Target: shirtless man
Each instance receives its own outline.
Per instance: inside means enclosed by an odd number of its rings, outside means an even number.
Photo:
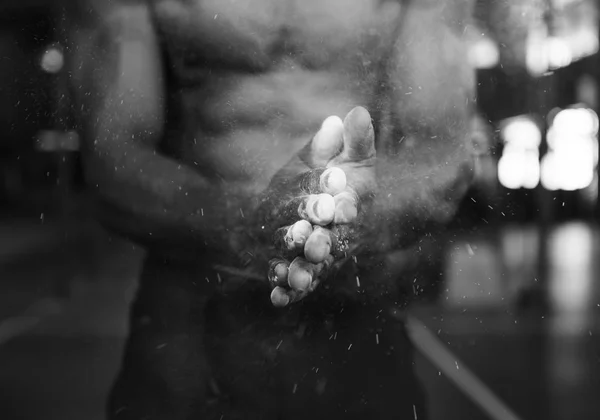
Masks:
[[[257,0],[126,0],[101,3],[94,12],[85,11],[73,36],[72,85],[86,140],[83,155],[87,181],[97,193],[99,216],[106,226],[144,245],[148,250],[137,298],[131,311],[130,334],[121,372],[109,400],[110,419],[188,419],[423,418],[423,405],[412,370],[411,351],[403,329],[394,282],[375,271],[364,273],[354,264],[346,264],[305,299],[282,308],[272,307],[269,282],[254,282],[217,266],[243,270],[261,264],[259,256],[269,252],[264,231],[291,222],[268,211],[284,204],[283,196],[297,192],[297,176],[312,168],[340,166],[363,203],[355,228],[365,249],[371,254],[413,243],[432,224],[450,219],[468,182],[471,158],[467,142],[470,111],[474,94],[474,73],[467,61],[462,33],[473,0],[335,0],[331,1]],[[311,140],[327,116],[346,116],[343,136],[319,133]],[[257,197],[267,199],[259,209]],[[265,206],[271,220],[265,225]]]

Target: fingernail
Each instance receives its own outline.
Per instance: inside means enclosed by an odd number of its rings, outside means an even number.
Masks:
[[[334,196],[335,206],[335,210],[334,223],[339,224],[350,223],[354,221],[357,217],[358,210],[357,207],[357,202],[356,198],[354,194],[349,192],[343,192]]]
[[[283,288],[278,286],[273,289],[270,296],[272,304],[276,307],[284,307],[288,305],[290,301],[290,299],[286,292]]]
[[[323,121],[320,132],[331,133],[331,132],[336,133],[341,133],[343,126],[343,120],[339,116],[333,115],[328,117]]]
[[[316,152],[329,152],[342,147],[342,138],[344,126],[343,120],[337,116],[330,116],[324,120],[318,133],[316,134],[313,145]]]
[[[301,258],[296,258],[290,265],[289,269],[288,278],[288,283],[291,288],[298,291],[303,291],[307,290],[310,286],[312,282],[312,268],[310,264],[306,261]]]
[[[341,168],[335,167],[326,169],[321,175],[320,178],[320,187],[322,192],[334,196],[339,193],[345,190],[347,181],[345,173]]]
[[[374,131],[370,115],[366,109],[362,107],[355,107],[346,117],[344,121],[344,135],[346,146],[344,152],[352,159],[365,159],[371,157],[375,153],[374,144]]]
[[[297,246],[299,245],[303,245],[311,234],[313,229],[312,230],[312,226],[309,221],[304,220],[300,220],[295,223],[291,226],[290,232],[293,243]]]
[[[361,106],[357,106],[350,111],[345,118],[343,123],[346,127],[353,130],[362,131],[367,130],[372,123],[371,117],[369,113],[365,108]]]
[[[322,228],[317,228],[311,235],[306,242],[304,249],[304,254],[307,261],[316,264],[320,263],[325,260],[329,253],[330,255],[332,243],[330,235]]]
[[[324,120],[319,130],[311,141],[310,154],[307,158],[316,166],[325,166],[327,162],[339,154],[343,147],[343,130],[344,132],[343,121],[338,116],[331,116]]]
[[[324,226],[329,224],[333,221],[335,214],[335,202],[333,196],[324,193],[309,197],[306,209],[307,216],[310,222],[317,225]]]
[[[270,262],[269,267],[268,273],[267,277],[271,284],[275,286],[286,284],[288,276],[289,269],[286,261],[282,259],[275,259]]]

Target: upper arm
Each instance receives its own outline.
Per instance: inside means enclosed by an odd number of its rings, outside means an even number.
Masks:
[[[404,196],[396,198],[412,204],[422,219],[445,220],[452,215],[471,182],[472,162],[469,133],[476,88],[475,70],[468,60],[468,44],[461,28],[470,18],[467,7],[460,12],[455,9],[469,3],[473,0],[432,0],[427,2],[411,2],[397,41],[389,72],[392,94],[391,117],[397,130],[386,141],[385,147],[389,150],[388,165],[381,171],[393,171],[392,181],[402,185]]]
[[[81,113],[84,135],[87,139],[84,143],[84,155],[95,149],[105,151],[125,151],[131,147],[155,147],[161,137],[164,121],[164,94],[161,57],[159,45],[148,8],[145,4],[134,4],[114,6],[86,28],[80,27],[73,41],[74,55],[72,65],[76,102]],[[101,153],[103,157],[113,153]]]
[[[445,138],[447,142],[460,143],[463,139],[448,130],[453,129],[459,131],[466,130],[475,95],[475,71],[468,59],[468,47],[464,33],[464,26],[470,19],[470,5],[472,0],[435,0],[428,2],[413,2],[407,8],[404,22],[397,44],[390,74],[395,93],[395,112],[406,135],[414,134],[420,141]]]

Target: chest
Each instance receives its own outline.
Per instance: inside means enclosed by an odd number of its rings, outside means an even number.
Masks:
[[[323,69],[340,65],[344,58],[360,62],[366,66],[390,46],[391,36],[401,10],[400,2],[393,0],[230,0],[153,0],[155,14],[160,31],[164,34],[171,54],[180,65],[191,66],[206,66],[247,71],[265,71],[277,65],[281,59],[292,56],[301,65],[308,68]]]
[[[179,90],[180,112],[179,138],[181,158],[192,162],[210,177],[231,182],[242,182],[260,191],[276,171],[288,162],[310,139],[324,119],[330,115],[342,116],[358,104],[369,107],[373,100],[382,61],[393,45],[393,35],[401,10],[399,2],[375,0],[239,0],[153,0],[157,29],[162,36],[177,82],[184,86]]]

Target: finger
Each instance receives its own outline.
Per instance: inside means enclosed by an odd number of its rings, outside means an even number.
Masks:
[[[375,151],[374,130],[369,112],[364,107],[356,107],[349,112],[344,120],[343,149],[342,153],[334,160],[334,165],[337,160],[344,161],[360,161],[371,158],[375,156]]]
[[[307,240],[304,247],[304,256],[307,261],[311,263],[316,264],[323,262],[331,252],[336,242],[336,238],[330,230],[319,227],[315,227],[315,228]]]
[[[312,225],[325,226],[333,222],[335,215],[335,201],[332,195],[323,193],[323,194],[310,195],[299,203],[298,214],[301,218],[310,222]]]
[[[328,195],[333,196],[347,188],[345,172],[339,168],[333,167],[316,169],[305,172],[290,182],[286,182],[283,188],[278,189],[262,199],[259,210],[265,223],[269,225],[276,223],[277,227],[294,223],[299,217],[317,225],[326,225],[332,222],[335,214],[335,203]]]
[[[289,265],[288,261],[278,258],[273,259],[269,262],[268,279],[271,285],[274,287],[287,285],[288,281]]]
[[[287,290],[282,287],[278,286],[272,290],[270,297],[273,306],[278,307],[284,307],[288,305],[291,301],[291,297],[289,295]]]
[[[305,244],[304,249],[304,256],[307,261],[314,264],[324,263],[329,258],[330,254],[336,258],[347,257],[356,245],[355,242],[355,229],[350,225],[335,225],[330,229],[319,227],[315,227]]]
[[[314,279],[316,279],[315,270],[315,266],[303,258],[301,257],[296,257],[291,263],[289,267],[288,280],[289,287],[293,290],[301,292],[309,291]]]
[[[317,286],[315,284],[326,278],[329,272],[335,261],[334,256],[330,254],[320,263],[315,265],[314,274],[317,278],[313,280],[313,288]]]
[[[264,216],[264,223],[275,229],[282,225],[290,225],[296,222],[299,218],[307,221],[314,225],[324,226],[329,224],[333,221],[335,214],[335,201],[331,195],[327,194],[306,194],[287,199],[283,198],[268,211]]]
[[[334,196],[342,192],[346,189],[347,185],[347,180],[345,172],[341,168],[335,167],[331,167],[324,170],[319,179],[319,183],[320,189],[322,193],[326,193]]]
[[[288,296],[290,296],[290,303],[295,303],[307,297],[314,289],[312,287],[308,289],[300,291],[298,290],[294,290],[292,289],[288,290]]]
[[[347,185],[346,175],[342,168],[334,167],[326,168],[322,168],[314,169],[306,172],[299,176],[297,182],[301,193],[308,194],[313,194],[326,193],[333,196],[345,190]]]
[[[325,170],[325,168],[304,171],[299,175],[296,174],[288,179],[280,174],[275,177],[272,181],[268,192],[262,195],[259,199],[258,207],[259,218],[261,218],[263,223],[268,224],[271,231],[284,225],[291,225],[300,217],[298,210],[301,204],[304,206],[303,202],[307,200],[309,195],[321,193],[320,186],[320,177]],[[273,224],[277,226],[269,226]]]
[[[308,293],[313,292],[325,276],[333,261],[333,256],[330,255],[318,264],[313,264],[301,257],[296,257],[289,266],[288,279],[288,284],[291,290],[301,293]],[[296,299],[301,296],[299,294]]]
[[[316,227],[306,243],[304,249],[304,255],[307,261],[317,264],[326,261],[330,253],[334,258],[346,257],[348,253],[352,251],[355,246],[355,228],[350,225],[335,225],[330,229]]]
[[[348,190],[340,193],[334,196],[335,207],[334,222],[336,224],[347,224],[352,223],[356,220],[358,213],[358,196],[352,191]]]
[[[310,283],[306,288],[300,289],[296,288],[286,289],[283,285],[279,285],[274,288],[271,293],[271,302],[276,307],[284,307],[290,304],[300,301],[316,290],[320,284],[327,276],[333,264],[333,257],[330,255],[326,260],[319,264],[313,265],[304,261],[299,257],[296,262],[292,267],[292,279],[296,278],[297,280],[304,276],[307,271],[311,274]],[[292,280],[293,284],[296,280]]]
[[[302,251],[307,240],[313,230],[311,223],[306,220],[300,220],[292,225],[280,228],[275,231],[273,241],[276,249],[285,253],[292,253]]]
[[[303,299],[310,294],[310,291],[299,291],[291,289],[286,289],[282,287],[277,287],[272,291],[271,296],[271,300],[274,306],[279,307],[283,307],[288,305],[299,301]]]
[[[334,116],[330,116],[324,120],[319,131],[315,135],[312,140],[302,152],[302,160],[308,165],[313,168],[326,166],[329,161],[340,153],[343,147],[343,138],[344,124],[340,117]]]
[[[325,260],[320,263],[315,265],[313,273],[314,278],[309,288],[308,292],[311,293],[317,289],[321,282],[326,280],[333,266],[334,262],[334,258],[332,255],[328,255]]]

